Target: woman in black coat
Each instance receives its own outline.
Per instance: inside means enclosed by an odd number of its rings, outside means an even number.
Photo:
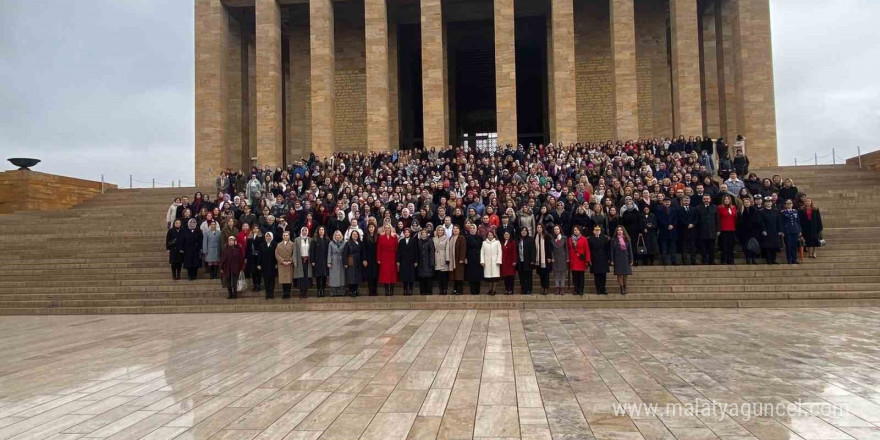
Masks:
[[[276,261],[275,253],[277,244],[272,233],[267,232],[258,244],[258,269],[262,274],[263,282],[265,293],[265,298],[270,299],[274,298],[274,290],[277,273]]]
[[[367,227],[367,229],[361,245],[364,258],[367,263],[362,272],[363,278],[367,281],[368,287],[368,296],[377,296],[377,288],[379,271],[379,267],[377,263],[377,250],[376,246],[378,238],[377,226],[371,222]]]
[[[412,232],[408,227],[403,231],[403,237],[399,241],[397,252],[398,275],[399,279],[403,284],[405,297],[413,294],[413,287],[416,277],[416,267],[419,261],[419,248],[417,240],[411,236]]]
[[[254,224],[251,228],[249,234],[246,239],[245,254],[246,263],[245,270],[246,276],[250,277],[252,281],[252,288],[255,292],[261,290],[262,276],[261,272],[258,268],[259,264],[259,247],[263,239],[262,233],[258,224]]]
[[[355,297],[359,296],[358,287],[362,280],[362,271],[364,264],[363,248],[361,244],[360,234],[357,230],[353,230],[350,235],[349,239],[343,247],[343,261],[345,277],[345,282],[348,287],[350,296]]]
[[[172,226],[166,234],[166,248],[169,252],[169,262],[171,266],[173,280],[178,280],[180,279],[184,256],[184,251],[178,247],[177,242],[183,232],[181,229],[181,219],[175,219]]]
[[[748,249],[748,244],[751,239],[759,240],[761,229],[759,222],[759,213],[757,209],[753,204],[751,198],[747,197],[743,199],[743,207],[740,214],[737,218],[736,231],[737,237],[744,252],[747,264],[757,264],[758,253],[754,253]]]
[[[188,270],[188,278],[191,282],[197,278],[199,269],[202,265],[201,255],[202,243],[202,233],[197,227],[197,221],[194,219],[190,219],[187,224],[187,228],[179,236],[177,242],[178,251],[183,253],[183,266]]]
[[[516,264],[520,283],[521,294],[528,295],[532,295],[533,283],[533,269],[535,265],[536,257],[536,248],[534,238],[529,235],[527,228],[523,227],[521,231],[521,238],[518,243],[517,262]]]
[[[659,253],[658,224],[655,215],[650,210],[650,205],[645,205],[640,216],[639,233],[636,237],[634,245],[637,251],[639,245],[645,246],[647,253],[641,255],[643,264],[654,265],[655,256]],[[642,238],[641,242],[638,238],[640,234]]]
[[[767,264],[776,264],[776,255],[781,247],[782,225],[782,219],[780,213],[773,206],[773,202],[769,198],[764,201],[764,209],[759,211],[759,221],[761,234],[760,239],[761,249]]]
[[[477,227],[473,224],[468,224],[468,232],[465,237],[466,250],[465,273],[465,280],[469,282],[471,295],[480,295],[480,285],[484,277],[484,269],[481,263],[481,252],[483,240],[477,233]]]
[[[330,241],[327,236],[326,228],[323,226],[319,226],[310,244],[309,251],[312,274],[316,280],[317,294],[319,298],[324,297],[327,284],[327,278],[329,275],[329,269],[327,265]]]
[[[593,229],[593,234],[588,238],[588,242],[590,251],[590,271],[594,278],[594,284],[598,295],[607,295],[606,282],[607,278],[607,274],[610,270],[610,241],[602,232],[601,226],[597,225]]]
[[[418,246],[419,250],[418,255],[419,255],[417,271],[417,275],[420,283],[420,295],[432,295],[435,263],[435,251],[433,239],[426,229],[422,229],[419,234]]]
[[[823,229],[823,225],[819,209],[814,206],[812,199],[806,197],[803,208],[800,211],[798,216],[801,224],[802,233],[809,258],[816,258],[816,248],[821,246],[821,237]]]

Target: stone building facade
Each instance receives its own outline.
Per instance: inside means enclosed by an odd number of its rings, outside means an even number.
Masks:
[[[210,184],[221,169],[244,169],[253,164],[276,166],[306,157],[311,151],[322,157],[336,151],[378,150],[466,143],[490,137],[499,144],[593,141],[673,136],[748,137],[747,152],[754,165],[777,165],[774,90],[768,0],[195,0],[196,178],[199,184]]]

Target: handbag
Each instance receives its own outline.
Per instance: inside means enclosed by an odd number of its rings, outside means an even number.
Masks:
[[[636,252],[639,255],[647,255],[648,251],[642,234],[639,234],[637,239]]]
[[[820,247],[824,247],[827,244],[825,239],[824,238],[824,234],[823,232],[819,232],[819,243]]]
[[[757,239],[753,237],[748,240],[747,245],[747,250],[753,254],[759,254],[761,250],[760,245],[757,240]]]
[[[238,277],[237,286],[237,291],[241,292],[247,289],[247,280],[245,276],[243,271],[240,273]]]

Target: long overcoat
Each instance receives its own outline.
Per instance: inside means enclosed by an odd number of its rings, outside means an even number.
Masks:
[[[397,262],[398,242],[397,237],[391,236],[387,236],[383,234],[379,238],[377,244],[377,260],[379,264],[379,276],[378,282],[382,284],[395,284],[398,280]]]
[[[314,237],[311,241],[309,252],[309,258],[312,265],[312,275],[315,277],[325,277],[329,275],[329,271],[326,263],[328,258],[330,239]]]
[[[345,285],[345,278],[343,249],[345,245],[345,241],[331,241],[328,248],[329,249],[327,262],[329,265],[329,278],[328,282],[330,287],[341,287]]]
[[[293,275],[295,262],[293,261],[294,253],[294,244],[292,241],[284,242],[282,241],[276,245],[275,252],[275,257],[277,262],[278,272],[278,283],[283,284],[292,284],[294,276]],[[286,261],[290,264],[285,264]]]
[[[466,281],[477,282],[483,280],[483,268],[480,262],[480,254],[482,247],[483,239],[477,234],[468,234],[465,239],[466,245],[466,256],[465,279]]]
[[[500,268],[503,260],[502,246],[497,239],[483,241],[480,261],[483,266],[483,274],[486,279],[500,278],[501,274]]]
[[[597,274],[605,274],[609,272],[610,266],[610,251],[608,238],[600,234],[600,237],[590,236],[587,240],[591,257],[590,273]]]
[[[467,254],[467,247],[465,241],[465,237],[461,235],[451,237],[447,245],[448,254],[450,255],[450,265],[451,269],[450,274],[450,279],[453,281],[464,281],[465,277],[465,266],[464,262]]]
[[[417,272],[417,276],[420,278],[430,278],[434,276],[435,260],[436,256],[434,246],[434,239],[430,236],[426,238],[418,240],[419,254]]]
[[[404,283],[411,283],[415,282],[416,276],[416,264],[419,260],[419,246],[416,238],[410,237],[409,239],[405,238],[401,238],[398,245],[396,257],[397,261],[400,265],[398,273],[399,280]]]
[[[343,249],[343,263],[345,266],[345,283],[348,285],[360,284],[363,279],[362,271],[364,258],[363,257],[363,246],[361,242],[356,242],[352,240],[348,240]]]

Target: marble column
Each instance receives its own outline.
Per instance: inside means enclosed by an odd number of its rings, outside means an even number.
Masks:
[[[226,162],[226,125],[228,114],[228,93],[227,62],[229,47],[228,13],[220,0],[196,0],[194,5],[195,33],[195,177],[197,186],[213,185],[214,180]]]
[[[613,138],[624,140],[639,138],[636,49],[633,0],[610,0],[611,51],[613,62],[614,107],[613,111],[615,122],[613,133]]]
[[[366,64],[366,92],[367,146],[369,151],[388,151],[391,146],[389,135],[389,81],[388,18],[386,0],[364,0]]]
[[[420,4],[421,26],[421,40],[423,115],[423,143],[426,148],[434,147],[439,148],[449,144],[448,113],[448,97],[446,84],[447,80],[444,25],[442,7],[442,0],[421,0]]]
[[[715,138],[721,136],[718,73],[718,61],[716,44],[719,40],[716,35],[716,10],[714,0],[708,0],[704,3],[704,8],[700,13],[701,43],[700,47],[701,65],[701,82],[703,102],[703,134]]]
[[[549,92],[551,96],[550,102],[553,106],[551,123],[551,141],[555,143],[571,144],[577,142],[577,121],[575,59],[574,28],[574,17],[573,0],[551,0],[551,16],[552,26],[550,34],[552,41],[552,52],[549,63],[552,88]]]
[[[495,58],[496,100],[497,142],[499,146],[510,145],[516,146],[518,142],[517,121],[517,111],[515,45],[514,0],[494,0],[494,36]]]
[[[703,126],[702,119],[699,46],[697,8],[697,0],[669,0],[670,6],[670,15],[672,59],[673,135],[693,136],[702,135]]]
[[[309,4],[310,26],[311,106],[311,149],[319,159],[330,156],[335,150],[335,119],[334,114],[335,92],[335,51],[334,28],[334,14],[332,0],[310,0]]]
[[[255,0],[256,69],[257,117],[257,161],[260,166],[267,165],[274,167],[284,165],[283,160],[282,66],[281,19],[279,6],[275,0]]]

